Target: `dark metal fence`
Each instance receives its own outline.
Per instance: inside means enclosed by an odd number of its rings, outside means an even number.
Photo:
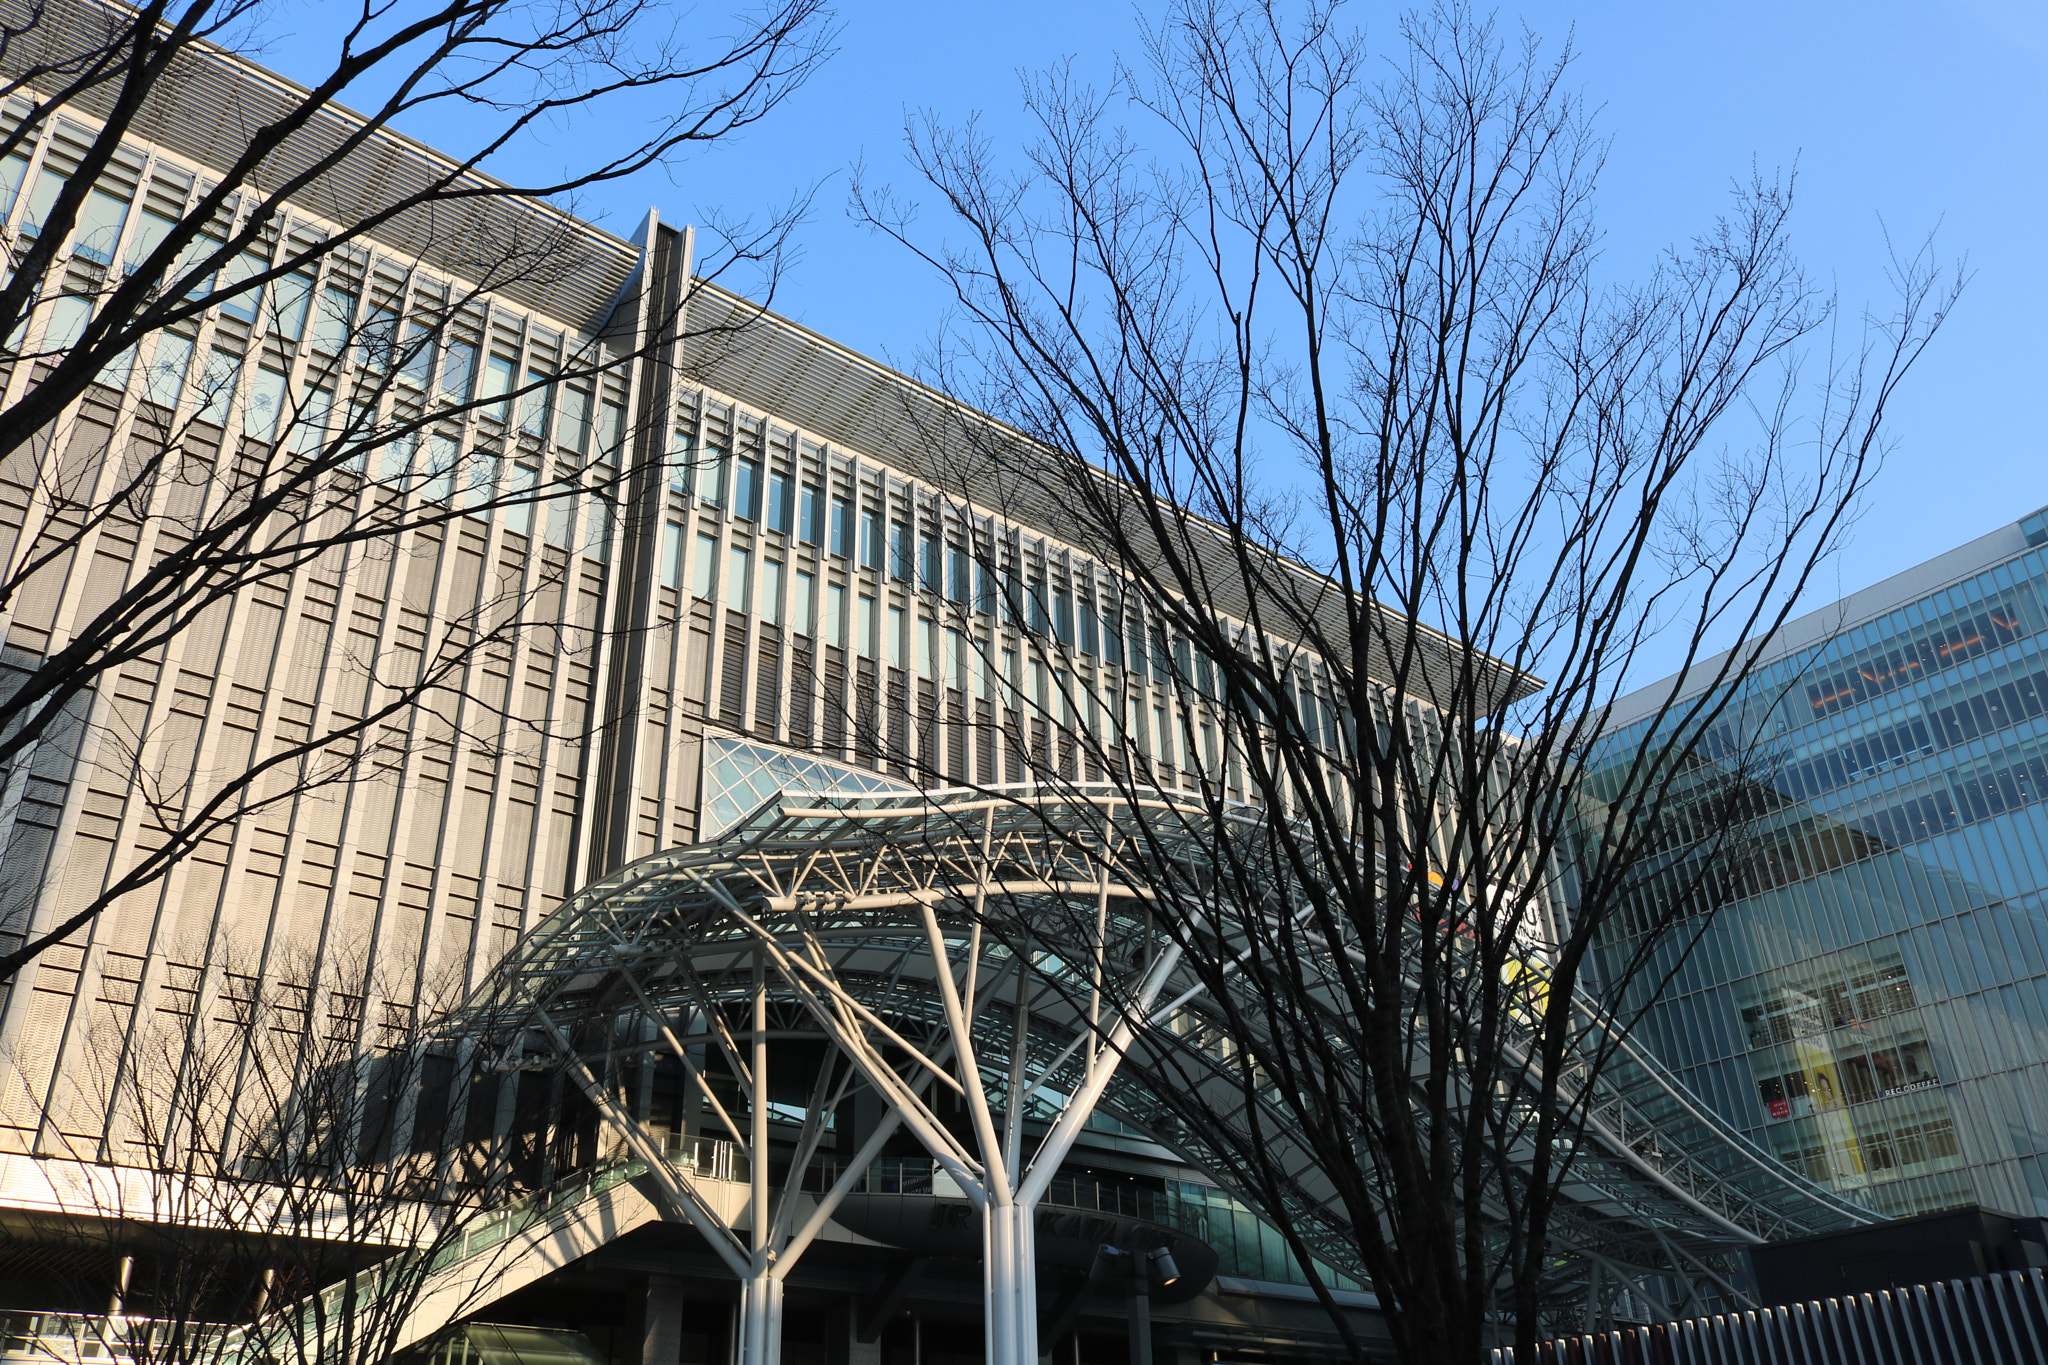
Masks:
[[[2048,1278],[2036,1268],[2025,1270],[1568,1338],[1540,1344],[1528,1365],[2043,1365],[2048,1362]],[[1491,1352],[1492,1365],[1517,1365],[1516,1351],[1508,1347]]]

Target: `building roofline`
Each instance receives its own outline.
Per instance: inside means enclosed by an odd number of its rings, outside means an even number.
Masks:
[[[1608,734],[1649,717],[1667,702],[1687,700],[1705,690],[1729,660],[1748,648],[1756,651],[1747,668],[1757,670],[1822,644],[1839,635],[2009,561],[2031,548],[2021,523],[2039,514],[2032,513],[1789,621],[1758,648],[1748,642],[1707,657],[1685,672],[1671,675],[1623,695],[1612,704],[1601,731]]]
[[[725,395],[945,489],[958,489],[980,507],[1090,553],[1085,530],[1063,512],[1053,489],[1030,479],[1028,470],[988,454],[991,446],[1007,457],[1045,451],[1041,443],[983,411],[715,283],[699,280],[693,307],[712,312],[692,317],[688,331],[717,339],[690,359],[691,376]],[[1211,536],[1220,554],[1203,560],[1223,613],[1241,622],[1251,619],[1251,592],[1230,561],[1228,528],[1184,509],[1175,509],[1175,517]],[[1345,638],[1341,587],[1333,579],[1277,551],[1262,547],[1280,571],[1298,578],[1303,589],[1322,598],[1312,608],[1335,640]],[[1427,683],[1437,697],[1452,696],[1457,641],[1424,623],[1411,623],[1427,656]],[[1540,678],[1480,654],[1482,672],[1507,680],[1511,699],[1521,699],[1543,688]],[[987,431],[993,439],[986,445],[949,436],[941,427],[950,421]],[[1367,673],[1384,681],[1390,669],[1381,661]],[[737,315],[753,319],[742,329],[729,325]],[[1114,476],[1097,468],[1097,476],[1114,482]]]

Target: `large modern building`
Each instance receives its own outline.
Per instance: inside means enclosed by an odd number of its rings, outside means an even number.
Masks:
[[[1975,1203],[2024,1216],[2048,1215],[2048,632],[2048,511],[2038,512],[1788,624],[1767,647],[1733,714],[1762,737],[1765,752],[1744,776],[1770,795],[1747,866],[1699,941],[1681,932],[1669,951],[1691,950],[1638,1036],[1726,1118],[1786,1162],[1864,1206],[1898,1217]],[[1625,752],[1659,701],[1684,685],[1668,679],[1619,702],[1608,742]]]
[[[1278,1234],[1251,1214],[1199,1133],[1178,1130],[1072,1017],[1032,1001],[1062,965],[920,913],[997,893],[1043,908],[1079,896],[1149,964],[1142,920],[1119,913],[1115,801],[1075,798],[1095,774],[1076,735],[1101,733],[1154,792],[1245,795],[1177,642],[1134,606],[1023,469],[988,465],[946,433],[986,419],[826,338],[690,278],[690,236],[650,214],[631,241],[529,204],[440,237],[395,229],[162,335],[69,410],[42,453],[130,450],[170,431],[195,470],[277,458],[282,412],[302,431],[344,411],[340,385],[431,421],[381,462],[393,498],[482,508],[313,558],[237,593],[106,682],[11,775],[0,811],[0,945],[40,933],[119,878],[208,784],[368,705],[372,685],[497,612],[503,639],[467,656],[439,702],[389,719],[343,779],[271,800],[36,961],[0,999],[0,1308],[42,1314],[10,1337],[86,1359],[150,1310],[116,1225],[162,1218],[165,1157],[242,1133],[259,1168],[291,1158],[276,1100],[300,1084],[292,1055],[262,1076],[245,1057],[193,1092],[200,1035],[232,1037],[260,1016],[310,1053],[466,997],[483,1042],[436,1040],[384,1115],[392,1168],[447,1113],[466,1115],[465,1148],[498,1152],[491,1216],[426,1256],[432,1277],[403,1341],[484,1318],[447,1356],[517,1359],[516,1328],[572,1333],[547,1349],[649,1365],[771,1357],[943,1364],[980,1357],[1003,1291],[1077,1362],[1126,1361],[1132,1274],[1092,1275],[1102,1245],[1153,1258],[1157,1346],[1177,1358],[1304,1358],[1339,1344]],[[1740,1246],[1865,1217],[1738,1140],[1648,1060],[1624,1048],[1599,1097],[1557,1244],[1602,1316],[1653,1317],[1727,1293]],[[203,189],[240,128],[263,126],[295,92],[274,75],[224,55],[205,60],[103,177],[23,344],[55,354],[105,275],[139,259]],[[5,666],[32,669],[207,504],[205,476],[154,484],[150,505],[95,521],[7,606]],[[969,1148],[1000,1121],[1010,1154],[1053,1151],[1021,1211],[1041,1250],[996,1276],[977,1219]],[[49,117],[0,178],[5,230],[32,236],[94,128],[90,104]],[[335,206],[442,165],[431,149],[380,135],[329,189],[266,229],[272,252],[333,232]],[[1299,1212],[1368,1341],[1376,1303],[1343,1262],[1344,1225],[1306,1183]],[[464,271],[482,240],[545,244],[549,267],[482,290]],[[46,513],[33,467],[0,469],[0,518],[10,545]],[[1063,807],[969,799],[1035,770],[1064,781]],[[104,1257],[50,1251],[52,1219],[108,1224]],[[886,1051],[926,1062],[951,1108],[874,1069]],[[1013,872],[1090,830],[1090,873]],[[581,491],[543,504],[491,508],[492,489],[541,487],[567,470]],[[1303,659],[1293,684],[1340,731],[1324,662]],[[789,956],[830,912],[834,961]],[[993,1081],[1044,1064],[1011,1117]],[[968,812],[983,823],[978,852],[944,856]],[[998,842],[993,809],[1042,812]],[[1651,1307],[1654,1282],[1688,1284],[1681,1301]],[[10,399],[48,370],[13,364]]]

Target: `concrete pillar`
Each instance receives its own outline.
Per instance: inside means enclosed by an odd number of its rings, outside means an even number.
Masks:
[[[679,1365],[682,1342],[684,1311],[683,1279],[672,1275],[649,1275],[647,1284],[643,1324],[642,1365]]]
[[[845,1343],[845,1365],[882,1365],[882,1344],[879,1336],[873,1341],[862,1341],[859,1336],[860,1316],[859,1302],[849,1303],[844,1325]]]

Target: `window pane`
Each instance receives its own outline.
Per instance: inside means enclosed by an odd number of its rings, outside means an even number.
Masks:
[[[20,232],[25,237],[32,237],[38,234],[41,226],[68,178],[46,167],[39,171],[37,181],[20,225]]]
[[[520,421],[522,430],[545,441],[551,434],[553,411],[553,386],[548,383],[549,376],[544,371],[528,369],[524,386],[529,390],[520,399]]]
[[[785,533],[790,529],[792,482],[788,472],[779,470],[771,474],[768,487],[767,526],[772,530]]]
[[[269,262],[265,257],[254,252],[244,252],[230,261],[221,273],[219,287],[224,291],[231,291],[269,268]],[[222,301],[219,309],[223,315],[247,322],[254,322],[264,293],[261,286],[255,286]]]
[[[760,586],[759,616],[768,624],[780,624],[782,619],[781,598],[783,565],[777,561],[763,559]]]
[[[125,267],[132,272],[152,255],[177,224],[177,219],[145,210],[131,233],[124,253]]]
[[[697,496],[708,505],[721,507],[725,504],[727,463],[725,452],[715,447],[706,447],[697,465]]]
[[[478,395],[480,399],[499,397],[510,392],[513,385],[514,363],[511,358],[493,354],[486,359]],[[483,408],[483,416],[502,423],[509,418],[509,402],[501,402]]]
[[[470,453],[465,506],[470,509],[477,509],[490,502],[496,494],[499,457],[481,448]]]
[[[235,389],[241,358],[225,350],[214,350],[210,354],[201,382],[200,406],[196,415],[199,420],[216,425],[225,425]]]
[[[460,403],[468,399],[474,377],[478,349],[470,343],[456,341],[448,343],[446,360],[443,367],[441,390],[443,397],[452,402]]]
[[[864,595],[858,598],[855,626],[855,647],[863,656],[874,657],[877,650],[877,639],[876,604],[874,598]]]
[[[879,514],[873,510],[864,508],[861,513],[860,524],[860,562],[865,568],[880,569],[883,549]]]
[[[715,537],[701,533],[696,537],[694,558],[692,566],[692,592],[695,597],[707,599],[712,597],[715,584],[715,571],[718,545]]]
[[[848,499],[834,498],[831,503],[831,553],[842,558],[849,557],[852,552],[852,508]]]
[[[408,324],[408,333],[400,363],[402,377],[419,387],[425,387],[431,380],[438,348],[432,327],[415,319]]]
[[[96,188],[87,197],[78,214],[72,250],[77,255],[101,264],[108,264],[129,208],[129,202]]]
[[[313,282],[310,277],[302,274],[292,274],[278,281],[272,291],[271,306],[271,326],[274,331],[290,341],[296,342],[302,339],[311,302]]]
[[[757,462],[749,460],[738,461],[733,508],[735,515],[750,521],[759,521],[761,469]]]
[[[734,545],[728,550],[726,593],[726,604],[730,609],[744,612],[748,610],[751,586],[750,563],[750,551]]]
[[[901,581],[909,581],[913,574],[911,535],[909,528],[899,521],[890,525],[891,577]]]
[[[679,523],[670,522],[665,525],[662,555],[662,583],[666,586],[679,589],[681,585],[683,528]]]
[[[268,443],[275,440],[286,387],[286,375],[280,371],[264,368],[259,370],[245,407],[244,430],[249,437]]]
[[[799,571],[795,576],[791,600],[791,625],[796,632],[811,636],[816,633],[815,609],[816,605],[815,579],[812,574]]]
[[[580,452],[585,449],[589,438],[592,413],[592,395],[587,391],[570,386],[561,393],[561,420],[557,435],[558,444]]]
[[[53,303],[46,326],[43,341],[43,350],[52,352],[67,350],[76,344],[91,317],[92,305],[89,299],[74,295],[67,295],[59,298]]]
[[[0,162],[0,206],[0,215],[10,214],[29,162],[25,155],[15,154]]]
[[[607,402],[601,406],[598,431],[600,443],[600,454],[605,458],[617,460],[622,450],[625,437],[625,409],[619,404]]]
[[[315,327],[314,344],[316,349],[330,356],[338,356],[342,353],[353,324],[355,296],[339,288],[329,287],[323,291]]]
[[[815,486],[805,485],[800,493],[798,537],[805,544],[820,545],[823,533],[823,492]]]

